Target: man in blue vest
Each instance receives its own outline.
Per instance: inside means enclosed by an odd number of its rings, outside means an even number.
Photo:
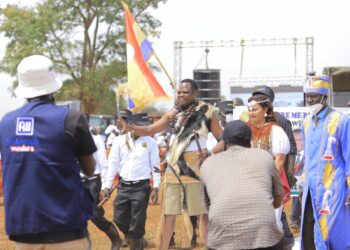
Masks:
[[[23,59],[18,66],[17,71],[19,84],[15,91],[17,96],[27,99],[27,103],[20,108],[5,115],[0,123],[0,145],[3,167],[3,178],[6,231],[10,239],[16,242],[16,249],[21,250],[34,249],[86,249],[90,247],[87,229],[87,221],[92,213],[93,205],[92,198],[88,191],[84,188],[79,173],[81,169],[85,175],[90,176],[94,173],[95,161],[92,154],[97,150],[89,131],[87,122],[82,113],[54,105],[53,94],[61,88],[62,82],[56,77],[51,60],[44,56],[34,55]]]

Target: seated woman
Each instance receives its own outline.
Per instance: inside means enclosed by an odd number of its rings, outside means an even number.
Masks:
[[[290,149],[289,139],[284,131],[277,123],[274,116],[273,106],[268,98],[263,95],[253,95],[248,100],[248,108],[249,120],[247,123],[252,131],[252,136],[251,147],[260,148],[270,152],[274,158],[275,166],[279,173],[283,184],[285,197],[284,202],[288,202],[290,190],[283,166],[287,155]],[[276,209],[276,215],[277,223],[282,229],[281,216],[282,210],[282,206]]]

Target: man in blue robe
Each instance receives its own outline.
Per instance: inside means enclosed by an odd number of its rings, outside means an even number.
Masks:
[[[346,249],[350,249],[350,207],[349,203],[350,183],[350,119],[345,115],[336,111],[327,105],[327,101],[330,89],[330,79],[326,76],[312,76],[306,83],[304,89],[307,104],[310,108],[311,114],[305,119],[303,128],[305,165],[304,169],[305,179],[302,204],[301,249],[308,250],[316,249],[320,250],[327,249],[334,249],[339,250]]]

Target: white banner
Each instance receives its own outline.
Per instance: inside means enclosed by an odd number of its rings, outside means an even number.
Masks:
[[[293,129],[301,128],[304,118],[310,114],[309,109],[308,107],[274,107],[274,111],[278,112],[286,118],[289,119],[292,125],[292,129],[295,130]],[[246,106],[236,106],[234,110],[234,118],[235,120],[240,119],[246,121],[247,121],[248,117],[248,110]],[[341,112],[350,116],[350,108],[348,107],[337,107],[333,108]]]

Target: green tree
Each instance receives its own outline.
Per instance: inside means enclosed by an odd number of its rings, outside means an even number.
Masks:
[[[114,113],[115,99],[112,87],[116,80],[123,81],[126,77],[126,63],[124,11],[120,0],[45,0],[38,3],[33,8],[8,5],[0,10],[0,30],[9,40],[4,57],[0,63],[0,71],[8,73],[13,76],[16,74],[16,67],[22,58],[34,54],[44,54],[53,60],[56,66],[56,70],[68,76],[62,89],[55,98],[61,100],[78,99],[82,101],[85,113]],[[158,28],[162,24],[150,15],[149,8],[157,8],[160,2],[166,2],[166,0],[131,0],[126,1],[134,17],[146,34],[150,36],[159,36]],[[18,84],[14,81],[12,90]]]

